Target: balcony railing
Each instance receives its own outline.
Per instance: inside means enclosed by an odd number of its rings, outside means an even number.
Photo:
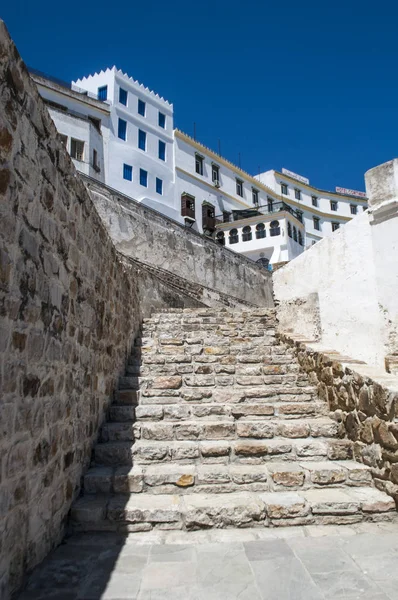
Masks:
[[[255,207],[251,209],[234,210],[229,214],[225,213],[222,215],[216,215],[216,223],[218,224],[237,221],[240,220],[247,219],[263,215],[272,214],[284,211],[288,212],[291,214],[301,222],[302,222],[302,214],[293,209],[287,204],[284,202],[275,202],[273,203],[268,203],[267,205]]]

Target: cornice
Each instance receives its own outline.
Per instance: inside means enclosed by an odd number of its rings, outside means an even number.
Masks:
[[[255,189],[263,191],[274,200],[287,203],[296,207],[301,211],[305,211],[328,220],[340,219],[343,221],[349,221],[353,218],[341,215],[337,215],[323,212],[314,207],[303,204],[276,192],[265,184],[214,152],[209,148],[198,142],[178,129],[174,129],[174,135],[178,138],[197,149],[199,152],[204,153],[210,158],[217,162],[217,164],[222,164],[241,177],[245,178],[247,182],[251,183]],[[175,168],[189,176],[213,188],[214,186],[190,173],[178,167]],[[223,191],[221,187],[219,192],[241,204],[245,204],[233,196]],[[286,177],[277,171],[273,171],[282,177]],[[293,182],[300,183],[293,179],[287,178]],[[316,188],[311,188],[311,186],[306,186],[310,188],[321,192]],[[345,199],[352,197],[338,196]],[[247,204],[251,209],[254,205]]]
[[[291,183],[297,187],[297,189],[305,188],[315,195],[320,195],[324,194],[331,195],[334,197],[346,200],[365,203],[369,202],[367,198],[361,198],[353,196],[340,194],[336,192],[325,190],[323,190],[301,182],[285,174],[275,170],[274,171],[275,176],[279,178],[286,179]]]

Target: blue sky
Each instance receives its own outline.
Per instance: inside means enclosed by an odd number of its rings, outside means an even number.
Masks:
[[[221,0],[190,2],[185,0],[114,2],[95,1],[58,3],[41,0],[37,2],[14,0],[2,7],[0,12],[26,64],[69,81],[114,64],[174,103],[176,126],[192,136],[195,121],[198,140],[217,151],[220,138],[222,155],[237,164],[240,152],[242,168],[252,174],[272,168],[287,168],[310,178],[311,183],[326,190],[337,186],[364,189],[364,173],[367,169],[398,156],[397,79],[398,54],[397,33],[398,3],[388,0],[378,4],[369,0],[336,0],[329,2],[288,0],[276,2]]]

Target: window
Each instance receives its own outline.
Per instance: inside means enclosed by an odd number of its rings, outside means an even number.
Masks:
[[[301,231],[298,231],[298,241],[299,245],[303,246],[303,237]]]
[[[295,189],[295,199],[300,200],[301,200],[301,191],[299,189]]]
[[[165,129],[166,119],[166,115],[160,112],[158,114],[158,124],[161,128]]]
[[[251,227],[249,226],[245,226],[242,230],[242,241],[244,242],[253,240],[252,239],[252,234]]]
[[[242,197],[243,197],[243,181],[239,179],[236,179],[236,194]]]
[[[330,201],[330,207],[332,211],[337,211],[338,205],[339,204],[335,201]]]
[[[318,198],[316,196],[312,196],[312,204],[314,207],[318,207]]]
[[[160,194],[158,195],[163,195],[163,180],[159,179],[161,178],[156,178],[156,193]]]
[[[257,205],[259,201],[259,193],[257,189],[253,188],[252,189],[252,198],[253,204],[255,204]]]
[[[185,193],[181,194],[181,215],[187,219],[195,221],[195,197]]]
[[[303,212],[298,210],[296,212],[296,216],[298,220],[302,223],[303,221]]]
[[[138,135],[138,146],[140,150],[146,151],[146,132],[142,130],[139,130]]]
[[[336,222],[332,222],[332,230],[333,232],[339,229],[340,225],[340,224]]]
[[[200,174],[198,175],[203,175],[203,167],[204,161],[203,157],[197,154],[195,154],[195,167],[196,173]]]
[[[229,244],[234,244],[239,242],[238,231],[238,230],[234,228],[229,231]]]
[[[216,224],[215,214],[215,210],[213,205],[205,201],[202,204],[202,224],[203,232],[208,235],[214,232]]]
[[[123,105],[127,106],[127,91],[121,88],[119,88],[119,103],[123,104]]]
[[[256,239],[261,239],[266,237],[266,232],[264,223],[260,223],[256,225]]]
[[[105,101],[107,100],[107,86],[103,86],[98,88],[97,97],[98,95],[98,100]]]
[[[216,239],[217,243],[218,243],[223,246],[225,245],[225,236],[224,232],[220,231],[216,233]]]
[[[292,227],[290,222],[288,222],[287,227],[288,236],[291,238],[292,238]]]
[[[127,124],[128,123],[124,120],[119,118],[118,123],[118,138],[123,139],[121,140],[126,140]]]
[[[219,186],[219,166],[213,163],[212,166],[212,179],[213,183],[217,186]]]
[[[223,222],[230,222],[231,218],[231,212],[229,211],[224,211],[226,210],[222,211]]]
[[[166,160],[166,145],[164,141],[159,140],[158,147],[158,158],[164,161]]]
[[[275,220],[270,223],[270,234],[272,237],[281,235],[280,234],[280,230],[279,221]]]
[[[148,173],[146,170],[142,169],[140,169],[140,185],[147,187],[148,183]]]
[[[96,149],[93,149],[93,154],[92,165],[94,169],[96,172],[100,172],[100,167],[98,163],[98,154]]]
[[[297,230],[295,226],[293,226],[293,240],[297,242],[298,238],[297,237]]]
[[[130,165],[124,164],[123,167],[123,179],[130,181],[132,181],[132,166]]]
[[[84,157],[84,141],[77,140],[73,138],[71,138],[71,157],[79,161],[83,161]]]
[[[350,205],[350,208],[351,214],[356,215],[357,213],[357,205]]]
[[[320,219],[316,217],[313,217],[313,225],[314,229],[320,231]]]
[[[138,99],[138,114],[145,117],[146,109],[146,103],[140,99]]]
[[[288,195],[288,188],[287,184],[283,184],[282,182],[281,187],[281,194],[286,195]]]
[[[61,140],[61,141],[65,146],[66,147],[67,145],[68,137],[67,135],[59,134],[59,136]]]
[[[271,198],[267,198],[268,210],[268,212],[273,212],[273,200]]]

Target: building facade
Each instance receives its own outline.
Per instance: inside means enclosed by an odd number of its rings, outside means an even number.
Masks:
[[[358,192],[347,193],[327,192],[310,185],[309,180],[284,169],[280,172],[272,170],[253,176],[179,130],[174,129],[173,105],[116,68],[113,67],[67,84],[32,71],[40,93],[47,103],[54,122],[67,147],[78,170],[100,181],[131,198],[148,206],[214,239],[227,247],[267,266],[289,261],[367,208],[366,198]]]

